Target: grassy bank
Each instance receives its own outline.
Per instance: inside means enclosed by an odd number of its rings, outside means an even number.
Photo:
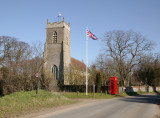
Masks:
[[[0,98],[0,118],[7,117],[9,117],[12,113],[12,116],[23,115],[21,114],[31,113],[39,110],[43,108],[48,108],[62,105],[67,104],[73,103],[72,101],[65,97],[60,95],[61,94],[56,94],[49,92],[41,90],[40,89],[38,94],[37,95],[35,91],[23,92],[16,92],[5,96]]]

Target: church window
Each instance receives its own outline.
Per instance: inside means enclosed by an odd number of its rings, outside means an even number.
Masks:
[[[52,68],[52,72],[55,80],[56,79],[57,81],[58,77],[58,69],[56,65],[55,64]]]
[[[53,43],[57,43],[57,32],[55,32],[57,31],[53,32],[52,39],[53,39]]]

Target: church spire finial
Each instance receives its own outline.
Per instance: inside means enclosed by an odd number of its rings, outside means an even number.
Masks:
[[[58,22],[59,24],[59,20],[62,15],[60,14],[58,14]]]

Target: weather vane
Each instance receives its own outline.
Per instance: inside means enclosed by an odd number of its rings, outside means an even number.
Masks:
[[[59,20],[62,15],[60,14],[58,14],[58,22],[59,24]]]

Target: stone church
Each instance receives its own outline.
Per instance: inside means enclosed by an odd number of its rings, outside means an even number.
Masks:
[[[45,49],[44,54],[44,69],[48,71],[52,72],[53,78],[55,80],[62,80],[64,83],[64,85],[68,84],[67,80],[67,76],[65,76],[65,72],[66,74],[68,69],[70,65],[71,64],[76,65],[84,69],[85,69],[85,64],[82,62],[70,57],[71,50],[70,33],[70,22],[68,25],[65,21],[63,17],[63,21],[59,22],[50,23],[47,19],[46,37]]]

